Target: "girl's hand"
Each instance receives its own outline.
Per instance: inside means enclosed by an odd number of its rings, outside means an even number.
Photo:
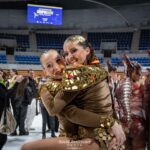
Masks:
[[[115,122],[111,129],[112,129],[112,133],[116,139],[117,145],[118,146],[124,145],[122,144],[125,142],[126,138],[125,134],[121,125],[116,122]]]

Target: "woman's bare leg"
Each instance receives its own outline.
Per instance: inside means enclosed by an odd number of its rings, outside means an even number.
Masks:
[[[63,137],[60,137],[56,138],[52,138],[41,140],[30,142],[27,143],[22,146],[21,150],[91,150],[89,149],[94,150],[100,150],[99,146],[96,142],[91,140],[92,139],[85,139],[77,141],[71,141],[67,138]]]

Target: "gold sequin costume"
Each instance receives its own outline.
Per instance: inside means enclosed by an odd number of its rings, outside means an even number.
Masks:
[[[62,83],[62,89],[58,92],[53,100],[54,101],[50,101],[48,110],[51,115],[55,115],[60,113],[60,112],[69,120],[74,123],[79,124],[79,127],[73,129],[78,129],[78,138],[82,139],[83,138],[88,138],[86,137],[92,138],[98,141],[100,145],[100,146],[103,150],[107,149],[108,144],[112,138],[109,133],[110,128],[111,128],[115,121],[112,114],[112,106],[110,93],[107,82],[106,81],[107,77],[107,73],[104,69],[100,67],[90,66],[79,66],[74,68],[69,66],[70,67],[67,67],[63,76]],[[78,106],[76,107],[72,106],[74,105]]]
[[[40,85],[39,88],[39,94],[41,97],[43,103],[48,112],[51,110],[48,110],[52,107],[50,101],[53,100],[53,99],[57,93],[61,88],[61,80],[56,80],[48,79],[45,83]],[[63,136],[68,137],[72,139],[78,138],[77,137],[77,132],[76,125],[75,125],[67,120],[63,115],[63,113],[61,113],[58,115],[57,116],[59,120],[59,129],[60,135],[58,136],[62,137]],[[47,93],[46,95],[44,94]]]
[[[79,126],[78,130],[78,134],[80,138],[86,138],[88,137],[93,138],[99,142],[100,146],[103,150],[108,148],[108,145],[112,138],[110,134],[110,129],[113,125],[115,120],[114,119],[112,113],[112,107],[110,94],[108,86],[106,82],[107,77],[108,75],[106,71],[102,67],[88,66],[78,66],[77,68],[71,67],[69,66],[66,70],[64,76],[63,75],[62,85],[63,91],[67,92],[71,92],[78,91],[79,93],[75,101],[77,106],[82,109],[98,114],[99,114],[99,127],[97,128],[91,128],[83,126]],[[119,149],[123,149],[124,147],[123,146]],[[90,119],[89,122],[91,121]]]

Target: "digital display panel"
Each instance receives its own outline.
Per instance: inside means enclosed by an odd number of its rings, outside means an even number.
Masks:
[[[62,25],[62,8],[60,7],[46,6],[42,5],[38,5],[28,4],[27,7],[27,17],[28,23],[44,24],[57,25]]]

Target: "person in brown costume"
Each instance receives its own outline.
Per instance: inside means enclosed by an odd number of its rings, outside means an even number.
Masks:
[[[106,128],[110,129],[113,125],[112,129],[115,134],[115,130],[118,134],[117,128],[122,133],[119,133],[120,137],[122,137],[120,142],[124,141],[125,138],[120,126],[116,124],[116,123],[112,116],[112,112],[111,99],[108,99],[108,107],[108,111],[106,115],[100,115],[100,114],[95,117],[97,119],[95,119],[89,115],[88,115],[88,119],[86,114],[84,118],[83,119],[83,115],[80,109],[73,109],[76,107],[72,107],[72,109],[65,109],[62,111],[65,115],[69,112],[68,116],[66,115],[66,118],[70,119],[71,121],[81,125],[86,124],[86,126],[90,126],[99,127],[101,128],[85,128],[81,126],[78,130],[78,134],[80,139],[82,139],[82,141],[87,138],[91,138],[96,140],[95,137],[96,134],[102,133],[102,131],[105,131],[105,127]],[[67,100],[75,98],[75,97],[80,90],[75,91],[71,92],[71,93],[65,90],[66,86],[65,81],[65,77],[62,83],[61,83],[64,90],[57,93],[54,99],[52,101],[52,95],[50,95],[48,91],[46,94],[46,90],[45,88],[45,92],[41,92],[43,93],[42,99],[47,109],[51,115],[55,115],[55,110],[59,112],[66,104],[66,102],[62,100],[57,101],[57,97],[59,97],[64,92],[65,99]],[[85,68],[87,72],[84,74],[87,78],[88,77],[84,84],[81,85],[81,90],[83,85],[90,88],[93,84],[93,80],[94,82],[99,81],[97,78],[101,76],[100,75],[99,71],[100,71],[99,67],[95,67],[94,69],[91,67],[88,68],[80,66],[82,67],[79,70],[74,68],[74,71],[81,73]],[[57,145],[60,139],[58,137],[57,140],[51,140],[51,143],[50,140],[44,141],[50,144],[46,148],[46,143],[43,148],[44,149],[50,149],[55,146],[55,149],[64,149],[67,147],[62,147],[61,145]],[[69,77],[71,79],[72,74],[68,74],[70,69],[71,68],[67,69],[64,75],[65,76]],[[100,79],[101,81],[103,76],[104,80],[105,80],[106,75],[105,77],[106,72],[105,71],[101,69],[101,70],[102,75]],[[109,133],[109,136],[105,135],[107,136],[97,137],[99,141],[100,138],[101,138],[101,144],[105,145],[102,139],[102,137],[108,137],[111,138]],[[30,149],[31,145],[33,145],[36,143],[30,143],[30,145],[23,146],[27,148],[25,149]],[[85,148],[85,146],[89,146],[90,145],[84,144],[86,145],[82,145],[82,149],[88,149],[87,147]],[[61,102],[57,105],[52,105],[56,102]],[[87,73],[91,73],[89,74],[94,76],[87,76]],[[89,82],[87,82],[90,78],[92,82],[87,83]],[[52,67],[51,65],[47,63],[47,66]],[[84,110],[82,110],[84,113],[89,114]],[[108,98],[110,94],[108,89],[108,91]],[[101,86],[105,86],[104,82]],[[108,139],[104,139],[106,143]],[[57,72],[57,75],[59,75],[59,72]],[[95,75],[98,75],[96,79]],[[104,106],[107,105],[105,102]],[[93,60],[93,64],[95,63]],[[95,89],[93,89],[94,93]],[[106,109],[107,107],[107,106],[104,108]],[[78,114],[78,118],[77,116],[76,114]],[[95,142],[92,144],[96,144]],[[79,106],[81,106],[80,103]],[[81,133],[84,132],[84,134]],[[104,133],[107,134],[107,132]],[[91,134],[95,133],[94,134],[94,135]],[[81,41],[84,42],[86,41]],[[107,95],[107,90],[106,93]],[[71,96],[74,95],[73,97]],[[88,148],[91,149],[90,147]],[[91,148],[94,149],[96,148]]]

